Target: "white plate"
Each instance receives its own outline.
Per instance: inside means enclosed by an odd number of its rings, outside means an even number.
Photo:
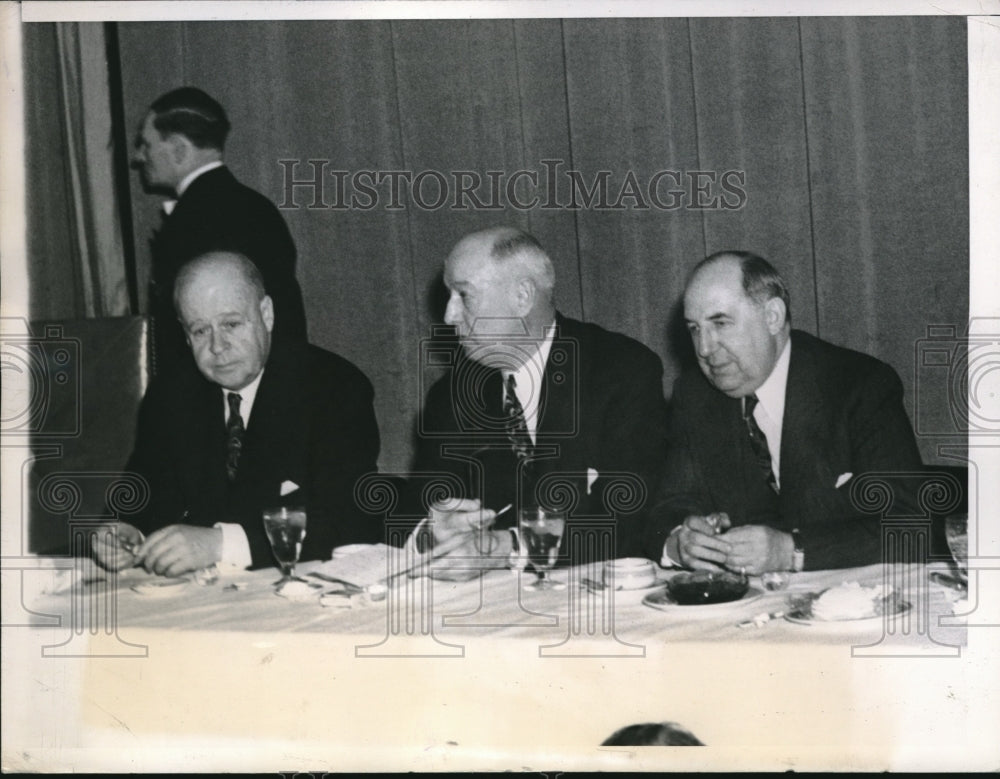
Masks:
[[[174,595],[181,592],[190,584],[190,580],[186,578],[168,578],[164,579],[156,579],[132,585],[131,589],[141,595],[155,597],[165,597]]]
[[[595,591],[594,594],[598,596],[612,597],[613,591],[613,603],[621,605],[634,605],[642,602],[646,596],[656,593],[657,590],[663,589],[667,586],[665,581],[659,581],[645,588],[629,589],[621,589],[602,591]]]
[[[643,598],[642,603],[652,608],[669,613],[690,615],[704,613],[714,613],[737,607],[741,608],[747,604],[757,600],[764,595],[764,591],[756,587],[750,587],[741,599],[712,604],[685,605],[679,604],[672,600],[665,587],[662,593],[655,592]]]
[[[331,555],[331,559],[339,559],[350,555],[369,550],[376,546],[375,544],[364,544],[358,543],[356,544],[350,544],[333,548]]]
[[[855,618],[846,618],[834,620],[825,620],[814,618],[811,613],[811,601],[785,613],[785,619],[793,623],[811,626],[846,628],[850,629],[857,628],[865,628],[883,624],[909,612],[912,604],[906,601],[897,601],[897,610],[893,613]]]

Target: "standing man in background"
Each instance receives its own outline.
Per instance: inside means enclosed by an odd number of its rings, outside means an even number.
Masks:
[[[251,259],[262,275],[267,293],[274,303],[277,326],[275,338],[305,342],[307,333],[301,290],[295,276],[296,248],[284,220],[271,200],[238,182],[223,162],[223,149],[230,126],[223,107],[206,93],[194,87],[181,87],[165,94],[152,103],[137,133],[132,164],[139,171],[144,190],[171,198],[163,203],[163,224],[151,239],[152,273],[150,311],[153,323],[155,367],[156,373],[169,373],[181,366],[194,366],[173,306],[173,284],[183,262],[209,251],[224,250],[237,252]]]

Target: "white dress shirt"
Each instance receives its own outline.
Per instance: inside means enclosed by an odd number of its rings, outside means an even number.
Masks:
[[[163,201],[162,207],[166,215],[170,215],[176,206],[178,201],[186,190],[196,178],[205,173],[216,168],[224,166],[224,162],[220,160],[216,160],[198,168],[191,172],[181,180],[176,189],[177,197]]]
[[[506,400],[506,379],[512,372],[515,378],[515,394],[523,409],[527,429],[533,443],[535,443],[538,420],[538,414],[541,397],[545,367],[554,340],[555,323],[546,328],[546,334],[535,353],[515,371],[502,371],[504,380],[503,395]]]
[[[220,564],[233,566],[244,569],[250,566],[252,561],[249,545],[244,528],[239,523],[227,523],[217,522],[213,527],[221,529],[223,536]],[[240,395],[240,415],[243,420],[245,428],[249,427],[250,416],[263,373],[262,370],[251,383],[235,393]],[[229,413],[228,396],[232,391],[223,388],[224,418],[228,424]]]
[[[786,391],[790,358],[791,342],[789,337],[768,378],[756,391],[758,402],[754,410],[754,417],[766,438],[771,459],[772,471],[780,489],[780,456]]]
[[[780,455],[783,420],[791,347],[791,340],[789,337],[770,374],[756,391],[758,402],[754,410],[754,417],[766,438],[771,459],[772,471],[780,489]],[[665,567],[681,565],[668,556],[667,545],[669,538],[679,531],[681,526],[677,526],[671,533],[663,547],[660,564]]]

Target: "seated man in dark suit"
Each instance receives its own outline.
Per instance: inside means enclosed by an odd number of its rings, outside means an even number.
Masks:
[[[532,235],[505,226],[469,234],[456,245],[445,262],[444,281],[450,293],[444,321],[456,329],[460,346],[448,361],[451,367],[427,392],[413,471],[423,474],[446,473],[454,475],[451,505],[421,506],[429,518],[434,545],[466,535],[468,543],[459,546],[456,558],[487,551],[493,559],[504,562],[515,540],[506,529],[516,525],[521,506],[567,504],[570,524],[575,518],[604,518],[615,526],[598,556],[621,556],[640,549],[639,509],[660,479],[665,423],[661,361],[650,349],[627,336],[563,316],[554,307],[555,274],[551,260]],[[469,529],[493,526],[488,540]],[[509,505],[512,509],[496,519],[496,513]]]
[[[259,269],[276,311],[275,338],[306,341],[306,319],[300,287],[295,277],[296,249],[283,217],[273,203],[264,196],[240,183],[223,163],[223,152],[230,125],[222,106],[204,92],[194,87],[183,87],[164,94],[152,103],[137,133],[132,163],[139,171],[144,190],[173,198],[164,202],[164,221],[151,241],[152,261],[151,305],[156,373],[168,373],[179,366],[191,366],[184,333],[178,324],[173,302],[173,282],[183,262],[210,251],[235,250],[247,256]]]
[[[903,405],[901,381],[891,367],[869,356],[841,348],[790,327],[789,299],[785,284],[773,267],[760,257],[745,252],[722,252],[706,258],[691,272],[684,295],[684,313],[701,369],[689,369],[677,379],[671,401],[666,475],[658,504],[646,515],[645,548],[649,556],[693,568],[754,572],[847,567],[877,562],[881,559],[880,518],[857,511],[850,500],[851,480],[867,472],[903,474],[920,469],[921,462],[913,433]]]
[[[276,316],[256,266],[240,254],[220,252],[200,256],[181,268],[175,291],[176,306],[199,370],[159,377],[151,384],[140,410],[136,446],[127,468],[143,477],[151,490],[149,503],[132,524],[118,523],[118,545],[96,545],[98,560],[114,569],[140,563],[157,574],[176,575],[222,562],[257,568],[274,564],[262,521],[262,509],[286,504],[306,507],[308,522],[301,559],[328,559],[334,545],[380,540],[382,525],[370,522],[356,506],[352,492],[359,476],[376,470],[379,442],[371,384],[361,371],[341,357],[308,344],[271,341]]]

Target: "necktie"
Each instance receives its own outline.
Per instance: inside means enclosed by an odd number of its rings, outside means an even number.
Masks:
[[[778,494],[779,490],[772,466],[772,461],[766,437],[754,417],[753,412],[759,401],[758,397],[754,394],[744,398],[743,418],[746,425],[752,449],[758,464],[770,487]]]
[[[506,432],[512,448],[519,460],[524,460],[532,450],[532,442],[526,424],[523,408],[517,397],[515,390],[516,382],[514,375],[510,373],[506,380],[505,388],[504,411],[506,419]]]
[[[239,462],[245,430],[245,426],[240,413],[241,395],[229,392],[226,396],[230,412],[227,422],[227,460],[226,464],[227,474],[230,481],[235,480]]]

